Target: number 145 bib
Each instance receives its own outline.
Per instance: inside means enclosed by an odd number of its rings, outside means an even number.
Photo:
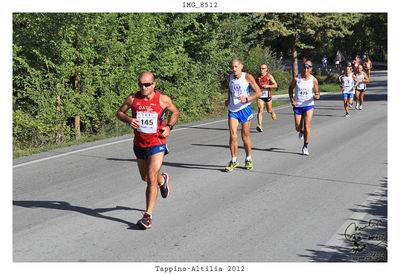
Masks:
[[[137,112],[137,117],[136,117],[139,121],[140,126],[138,129],[139,132],[146,133],[156,133],[157,131],[157,120],[158,114],[153,112],[154,113],[144,112]]]

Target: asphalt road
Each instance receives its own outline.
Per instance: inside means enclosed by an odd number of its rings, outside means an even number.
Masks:
[[[316,110],[313,118],[309,157],[301,155],[302,142],[295,131],[291,106],[286,105],[275,108],[278,118],[275,122],[264,112],[264,133],[255,132],[256,121],[252,122],[251,138],[253,146],[252,154],[254,169],[250,171],[244,169],[244,150],[239,140],[239,166],[231,174],[223,171],[230,158],[227,119],[223,118],[183,125],[175,128],[168,140],[170,154],[166,156],[162,170],[171,173],[171,195],[166,199],[158,198],[153,216],[153,229],[143,231],[135,224],[142,216],[145,206],[145,183],[141,182],[132,150],[131,135],[75,146],[13,160],[13,262],[277,262],[384,261],[386,256],[387,212],[387,77],[386,70],[372,73],[372,82],[368,87],[363,111],[352,109],[350,118],[345,118],[341,94],[323,94],[316,104]]]

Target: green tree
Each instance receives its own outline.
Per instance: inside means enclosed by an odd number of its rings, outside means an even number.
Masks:
[[[361,14],[336,13],[266,13],[264,14],[259,14],[259,19],[255,22],[255,27],[258,31],[259,37],[266,44],[275,39],[284,39],[289,43],[292,56],[292,69],[293,75],[298,75],[298,49],[313,49],[325,41],[330,41],[337,37],[342,37],[353,33],[351,27],[360,20]]]

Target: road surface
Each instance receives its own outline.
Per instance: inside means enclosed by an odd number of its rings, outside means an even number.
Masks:
[[[250,171],[243,169],[245,154],[239,138],[239,166],[231,173],[223,172],[230,159],[227,118],[222,118],[177,126],[168,140],[170,154],[166,156],[162,170],[171,173],[171,195],[166,199],[158,198],[153,216],[153,229],[141,230],[136,224],[145,208],[145,185],[140,179],[132,149],[131,135],[79,145],[13,160],[13,262],[275,262],[384,261],[386,256],[387,208],[387,78],[386,70],[372,73],[372,82],[368,87],[363,111],[352,109],[350,118],[345,118],[341,94],[322,94],[313,117],[309,157],[301,155],[302,144],[294,128],[293,112],[289,104],[275,108],[278,118],[275,122],[264,112],[264,133],[255,132],[256,120],[252,124],[251,137],[253,148],[252,153],[254,169]]]

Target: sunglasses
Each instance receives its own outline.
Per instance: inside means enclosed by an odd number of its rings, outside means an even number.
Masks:
[[[306,68],[312,68],[314,66],[310,65],[307,64],[303,66]]]
[[[139,82],[138,84],[140,88],[144,87],[148,87],[152,85],[154,83],[141,83]]]

